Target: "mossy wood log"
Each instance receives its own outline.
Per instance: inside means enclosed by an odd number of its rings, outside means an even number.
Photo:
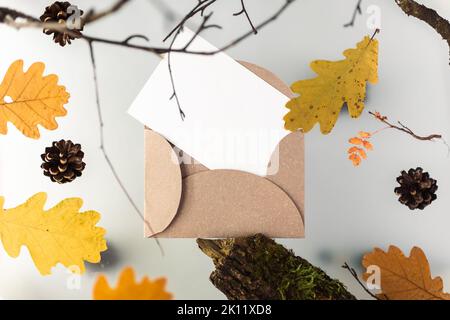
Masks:
[[[314,266],[304,259],[294,255],[294,253],[261,234],[249,237],[213,240],[197,239],[197,243],[202,251],[213,260],[216,270],[212,272],[210,279],[215,286],[231,300],[277,300],[281,299],[350,300],[356,299],[341,282],[330,278],[323,270]]]

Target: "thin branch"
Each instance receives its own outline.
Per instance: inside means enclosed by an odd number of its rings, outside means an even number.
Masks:
[[[352,16],[351,21],[345,24],[344,23],[344,27],[353,27],[357,16],[358,14],[361,15],[362,15],[362,10],[361,3],[362,5],[362,0],[357,0],[357,2],[354,10]]]
[[[381,114],[377,112],[373,112],[369,111],[369,114],[379,121],[387,125],[387,128],[398,130],[407,134],[411,136],[416,139],[423,141],[432,141],[435,139],[441,139],[442,141],[442,135],[438,134],[433,134],[426,136],[422,136],[418,135],[411,130],[411,129],[404,125],[399,121],[397,126],[389,122],[387,117],[386,116],[382,116]]]
[[[123,39],[123,43],[127,44],[132,40],[136,38],[139,38],[144,40],[148,42],[150,41],[148,37],[144,35],[138,34],[133,34],[135,35],[131,35],[124,40]]]
[[[227,50],[235,46],[247,38],[253,35],[253,30],[250,30],[237,38],[226,45],[214,51],[188,51],[184,53],[192,54],[209,55],[213,55]],[[257,31],[261,30],[269,24],[278,19],[281,15],[292,3],[297,0],[285,0],[285,3],[273,14],[268,18],[263,21],[257,25],[255,27]],[[176,50],[171,51],[176,53]]]
[[[114,178],[132,206],[134,210],[145,224],[146,224],[150,231],[152,231],[151,225],[145,218],[123,183],[107,153],[105,148],[104,137],[104,125],[102,111],[100,102],[98,82],[96,62],[92,42],[88,42],[89,46],[90,55],[93,72],[94,83],[95,87],[96,103],[98,118],[99,127],[100,145],[100,149],[111,172]],[[162,254],[164,254],[163,249],[158,239],[154,238]]]
[[[203,15],[206,9],[216,2],[218,0],[198,0],[198,1],[197,5],[186,14],[183,18],[168,34],[163,40],[163,42],[167,41],[170,37],[180,31],[184,26],[187,21],[193,17],[198,14]]]
[[[358,283],[364,290],[366,292],[372,297],[377,300],[381,300],[381,299],[370,291],[361,281],[358,276],[356,271],[347,264],[347,262],[346,261],[342,267],[343,268],[349,271],[350,273],[355,279]]]
[[[3,8],[0,8],[0,23],[5,23],[7,19],[8,18],[13,20],[20,19],[18,18],[23,19],[30,22],[40,22],[40,20],[36,18],[21,12],[11,9],[5,7],[1,7]]]
[[[181,107],[181,106],[178,95],[176,90],[171,61],[171,53],[170,51],[167,55],[167,61],[169,74],[173,93],[172,94],[170,98],[170,100],[175,99],[182,122],[185,118],[185,114]],[[170,45],[169,48],[172,48],[178,36],[181,31],[181,29],[179,29],[175,34],[173,37]]]
[[[233,16],[238,16],[244,14],[245,14],[246,17],[252,29],[254,34],[257,34],[258,32],[256,28],[254,26],[251,19],[245,6],[245,4],[244,0],[241,0],[241,10],[238,12],[233,14]]]
[[[434,10],[416,2],[413,0],[395,0],[396,4],[409,16],[413,16],[425,22],[430,26],[438,33],[442,36],[442,37],[447,43],[450,50],[450,22],[442,17]]]
[[[188,50],[183,48],[177,49],[166,47],[135,45],[127,42],[90,36],[82,34],[80,38],[86,41],[94,43],[96,42],[145,51],[159,55],[168,53],[169,52],[175,52],[187,54],[208,55],[213,55],[231,48],[237,45],[254,34],[252,29],[249,31],[231,41],[226,45],[216,50],[210,51],[198,51]],[[18,29],[25,28],[34,28],[55,30],[61,32],[67,32],[70,36],[74,34],[72,30],[68,29],[64,26],[57,23],[43,23],[34,18],[30,19],[26,18],[27,15],[20,13],[18,17],[26,19],[23,21],[18,21],[12,16],[4,13],[11,10],[0,6],[0,23],[4,23],[10,26]],[[255,30],[260,30],[278,18],[295,0],[285,0],[284,4],[271,16],[259,24],[255,26]],[[202,15],[207,7],[205,3],[206,2],[211,4],[218,0],[203,0],[199,2],[203,4],[194,11]],[[182,26],[187,21],[183,18],[184,22],[172,30],[166,38],[168,38]],[[1,19],[2,15],[5,19]]]
[[[103,11],[96,12],[94,11],[96,10],[92,9],[86,14],[85,18],[82,19],[85,25],[86,24],[91,23],[106,17],[114,13],[115,13],[124,7],[127,3],[131,2],[131,0],[117,0],[115,4],[114,4],[109,8]]]

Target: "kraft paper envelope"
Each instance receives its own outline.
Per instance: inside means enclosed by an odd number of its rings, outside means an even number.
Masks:
[[[303,133],[293,132],[284,137],[274,151],[268,167],[268,174],[264,177],[238,170],[224,169],[209,170],[206,166],[202,165],[174,146],[160,134],[145,127],[145,237],[190,238],[203,237],[207,238],[238,237],[258,233],[262,233],[270,237],[287,238],[304,238],[304,148]],[[293,97],[289,87],[269,71],[252,64],[240,62],[248,69],[288,97]],[[275,105],[263,107],[281,108],[284,106]]]

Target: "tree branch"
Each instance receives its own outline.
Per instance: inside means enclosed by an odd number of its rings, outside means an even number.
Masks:
[[[197,243],[202,252],[212,259],[216,269],[212,273],[210,277],[211,282],[231,300],[260,300],[357,300],[340,281],[331,278],[322,270],[301,257],[295,256],[293,252],[285,248],[262,234],[239,238],[208,240],[210,239],[197,239]]]
[[[369,111],[369,114],[373,116],[374,118],[387,125],[389,127],[387,128],[398,130],[407,134],[411,136],[416,139],[423,141],[431,141],[435,139],[442,139],[442,135],[438,134],[433,134],[426,136],[420,136],[414,133],[411,129],[404,125],[399,121],[397,126],[389,122],[387,117],[386,116],[382,116],[381,114],[377,112],[373,112]]]
[[[80,38],[92,43],[96,42],[145,51],[159,55],[171,52],[175,52],[188,54],[209,55],[213,55],[231,48],[235,46],[254,34],[253,30],[249,31],[231,41],[226,45],[216,50],[210,51],[195,51],[184,48],[174,49],[170,47],[147,46],[143,45],[135,45],[125,41],[121,41],[89,36],[83,33]],[[57,23],[42,23],[37,19],[28,15],[4,7],[0,7],[0,23],[4,23],[10,26],[18,29],[25,28],[49,29],[67,33],[73,35],[73,31]],[[205,9],[218,0],[200,0],[196,7],[169,33],[165,40],[169,38],[179,29],[183,27],[187,20],[196,14],[204,14]],[[271,16],[254,27],[258,31],[277,19],[295,0],[285,0],[284,4]],[[22,18],[26,21],[16,21],[18,18]],[[12,15],[8,14],[12,11]]]
[[[450,50],[450,25],[449,21],[443,18],[434,10],[423,5],[419,4],[413,0],[395,0],[396,4],[409,16],[413,16],[425,22],[441,35],[443,39],[447,42]]]
[[[364,290],[367,293],[372,297],[377,300],[380,300],[380,298],[378,297],[369,290],[361,281],[358,276],[356,271],[347,264],[347,262],[346,261],[342,267],[343,268],[349,271],[350,273],[353,277]]]
[[[14,20],[21,18],[27,21],[31,22],[35,22],[39,23],[40,21],[39,19],[18,11],[4,7],[0,8],[0,23],[4,23],[9,19],[7,18]]]
[[[361,16],[362,12],[362,7],[361,9],[362,0],[357,0],[357,2],[353,12],[351,20],[348,23],[344,24],[344,27],[353,27],[356,19],[356,17],[359,13]]]
[[[114,4],[109,8],[103,11],[97,12],[93,9],[89,10],[86,15],[84,19],[82,19],[85,25],[86,24],[91,23],[101,19],[114,13],[120,10],[124,6],[130,2],[132,1],[130,0],[117,0],[115,4]]]
[[[98,119],[99,129],[100,145],[100,149],[109,168],[114,178],[122,191],[137,214],[146,225],[152,231],[151,225],[144,217],[136,203],[134,201],[121,179],[107,152],[105,148],[104,133],[104,125],[99,93],[98,81],[96,61],[94,53],[93,42],[88,42],[91,62],[93,70],[94,85],[95,89],[96,103]],[[164,254],[163,249],[158,239],[156,237],[155,240],[162,254]]]
[[[240,11],[233,14],[233,16],[238,16],[244,14],[246,17],[252,29],[254,34],[257,34],[258,32],[256,28],[254,26],[246,8],[244,0],[241,0],[241,9]]]

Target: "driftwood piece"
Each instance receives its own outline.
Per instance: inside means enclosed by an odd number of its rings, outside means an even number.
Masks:
[[[443,39],[447,42],[450,49],[450,25],[449,21],[440,16],[436,11],[421,4],[420,4],[413,0],[395,0],[396,4],[409,16],[413,16],[423,21],[433,28],[437,33],[441,35]]]
[[[294,253],[261,234],[249,237],[213,240],[197,239],[197,243],[202,251],[213,260],[216,270],[212,272],[210,279],[213,284],[231,300],[277,300],[282,299],[291,300],[298,299],[321,300],[352,300],[356,299],[341,282],[330,278],[323,270],[314,266],[304,259],[294,255]]]

